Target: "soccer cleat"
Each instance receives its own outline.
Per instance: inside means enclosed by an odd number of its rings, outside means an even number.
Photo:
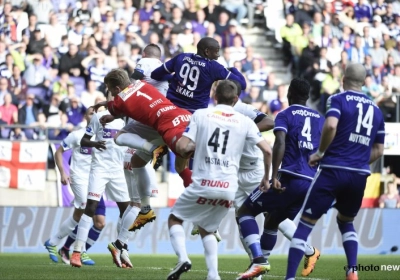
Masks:
[[[107,247],[111,254],[113,259],[114,264],[121,268],[122,266],[120,255],[121,255],[121,250],[117,248],[116,244],[113,242],[112,242],[108,244],[108,247]]]
[[[76,267],[80,268],[82,266],[81,259],[81,253],[79,252],[73,252],[70,258],[70,264],[72,267]]]
[[[310,256],[304,256],[304,267],[301,274],[303,276],[307,276],[312,273],[315,267],[315,265],[320,256],[320,253],[318,249],[314,247],[314,254]]]
[[[58,262],[57,251],[57,246],[54,246],[49,243],[49,240],[47,240],[44,244],[45,248],[48,250],[49,256],[52,261],[56,263]]]
[[[94,261],[88,256],[87,251],[86,253],[85,251],[81,253],[81,261],[83,265],[95,265],[95,261]]]
[[[346,280],[358,280],[358,276],[357,273],[353,272],[349,272],[346,276]]]
[[[246,271],[239,276],[236,280],[241,280],[254,279],[254,278],[262,275],[270,271],[270,265],[268,261],[265,262],[267,263],[252,263]]]
[[[70,265],[70,263],[69,250],[68,250],[64,247],[63,247],[59,249],[58,253],[61,258],[62,262],[65,264]]]
[[[156,216],[153,210],[151,209],[149,212],[145,213],[139,212],[139,213],[136,219],[132,225],[129,229],[129,231],[134,231],[138,230],[144,226],[146,224],[155,220],[156,218]]]
[[[128,250],[123,248],[120,255],[121,262],[122,264],[122,268],[133,268],[133,266],[130,260]]]
[[[152,152],[153,156],[152,161],[153,168],[156,170],[160,167],[162,163],[162,159],[164,155],[166,155],[168,151],[168,147],[166,146],[159,146]]]
[[[192,265],[187,261],[185,262],[179,262],[175,267],[169,274],[167,278],[167,280],[178,280],[181,274],[190,270]]]

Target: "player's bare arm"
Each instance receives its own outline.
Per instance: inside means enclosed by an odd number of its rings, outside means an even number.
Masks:
[[[99,150],[100,151],[106,150],[106,148],[105,141],[91,141],[91,138],[92,136],[85,134],[81,140],[80,145],[84,147],[93,147]]]
[[[263,119],[255,124],[257,125],[257,126],[260,131],[261,132],[268,131],[274,128],[274,120],[268,116],[265,115]]]
[[[280,183],[278,179],[277,180],[279,166],[281,165],[283,157],[284,157],[285,149],[285,143],[286,133],[283,131],[276,131],[275,134],[275,140],[273,148],[272,157],[272,188],[277,191],[281,192],[285,190],[285,188],[282,188]]]
[[[376,143],[374,143],[372,147],[370,158],[370,159],[369,163],[371,164],[383,155],[384,148],[384,144]]]
[[[270,170],[272,158],[272,152],[270,147],[266,140],[262,140],[262,141],[257,144],[257,145],[263,153],[264,161],[264,173],[265,171],[264,177],[261,183],[260,188],[261,191],[265,192],[270,188],[269,177]]]
[[[184,158],[188,158],[192,155],[195,150],[195,143],[190,139],[188,137],[182,136],[178,141],[176,145],[177,152]]]
[[[71,182],[70,179],[70,178],[65,172],[63,166],[63,158],[62,156],[64,152],[64,150],[63,146],[60,145],[56,151],[55,154],[55,162],[59,171],[61,175],[61,181],[63,185],[66,185]]]
[[[106,124],[111,122],[115,120],[117,118],[111,115],[105,115],[103,116],[99,119],[100,124],[103,126],[107,125]]]
[[[98,109],[104,106],[105,107],[107,107],[107,101],[102,101],[104,102],[100,102],[92,106],[91,108],[93,108],[93,109],[97,114]]]
[[[320,143],[318,151],[310,156],[309,163],[310,166],[315,166],[322,158],[325,152],[333,140],[336,134],[337,126],[339,120],[335,117],[328,117],[325,121],[322,132],[321,137]]]

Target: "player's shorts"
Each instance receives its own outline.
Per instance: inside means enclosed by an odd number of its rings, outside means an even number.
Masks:
[[[132,171],[127,169],[124,169],[125,178],[127,183],[128,191],[130,198],[132,202],[140,203],[142,198],[146,196],[151,197],[158,197],[158,187],[156,181],[156,176],[155,171],[151,164],[149,163],[144,167],[148,177],[146,181],[150,184],[141,184],[140,179],[136,179]]]
[[[73,204],[76,209],[85,209],[87,200],[88,190],[88,178],[87,174],[84,179],[81,176],[71,175],[71,189],[74,195],[74,197]]]
[[[330,209],[332,204],[336,200],[334,206],[338,211],[341,214],[348,217],[355,217],[357,214],[361,206],[367,179],[369,175],[343,169],[325,168],[321,168],[315,176],[306,199],[302,215],[306,216],[312,219],[318,219]]]
[[[134,120],[131,121],[120,130],[122,131],[138,135],[139,136],[151,143],[158,146],[163,145],[165,145],[163,139],[158,132],[151,127],[143,124]],[[148,162],[152,159],[152,154],[148,152],[139,150],[136,150],[135,154],[145,161]]]
[[[189,111],[182,109],[178,108],[169,112],[168,116],[164,116],[166,118],[161,122],[159,123],[158,130],[162,136],[163,139],[166,144],[175,154],[175,155],[180,156],[176,151],[176,145],[177,141],[181,138],[187,126],[189,125],[191,113]],[[161,114],[160,118],[164,117],[162,115]]]
[[[238,190],[235,197],[234,202],[234,206],[237,211],[242,205],[248,197],[260,184],[265,174],[263,165],[258,165],[252,170],[247,170],[239,169],[238,176]]]
[[[280,173],[280,180],[281,186],[286,188],[285,192],[279,193],[271,188],[265,193],[259,190],[258,187],[251,193],[244,203],[254,216],[256,216],[261,213],[267,212],[275,217],[275,219],[278,223],[288,218],[293,220],[301,209],[311,183],[311,181],[303,178],[283,173]]]
[[[199,189],[190,185],[180,196],[171,210],[171,214],[184,221],[188,221],[201,227],[208,232],[214,232],[218,229],[221,222],[227,214],[235,196],[235,192],[205,190]]]
[[[103,194],[105,191],[108,198],[116,202],[125,202],[129,201],[129,195],[123,169],[121,168],[120,170],[112,171],[99,170],[95,170],[91,169],[89,176],[88,199],[100,201]]]

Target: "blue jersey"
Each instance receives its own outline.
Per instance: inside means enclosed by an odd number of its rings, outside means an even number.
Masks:
[[[378,107],[365,94],[353,91],[347,91],[330,97],[327,102],[327,109],[326,118],[331,117],[335,117],[339,120],[338,122],[336,134],[332,142],[326,151],[324,157],[320,163],[320,167],[337,168],[355,171],[362,173],[370,174],[370,170],[369,165],[371,150],[374,143],[384,143],[385,131],[383,115]]]
[[[322,116],[316,111],[304,106],[295,104],[282,111],[276,115],[274,132],[279,131],[283,131],[286,133],[285,144],[285,152],[279,172],[289,173],[295,176],[312,180],[317,170],[317,167],[311,167],[308,163],[310,155],[317,151],[324,121],[324,117]]]
[[[167,98],[178,107],[194,112],[195,110],[208,107],[210,96],[210,92],[212,85],[215,81],[231,78],[232,73],[218,62],[214,60],[210,60],[193,53],[182,53],[171,59],[162,66],[169,73],[175,73],[170,83],[167,93]]]

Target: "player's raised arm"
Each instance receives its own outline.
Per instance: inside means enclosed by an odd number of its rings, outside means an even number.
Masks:
[[[180,56],[177,56],[173,58],[166,62],[162,65],[154,70],[153,71],[151,74],[151,78],[158,81],[167,81],[171,79],[174,72],[174,67],[176,59],[176,58]]]
[[[91,141],[92,136],[95,135],[96,132],[99,128],[99,122],[98,117],[95,113],[92,118],[86,129],[86,131],[80,142],[80,145],[84,147],[93,147],[101,151],[106,149],[105,142],[106,141]]]
[[[242,88],[245,89],[246,89],[247,85],[245,77],[242,74],[239,70],[234,67],[232,67],[228,69],[230,72],[229,79],[235,80],[239,82],[240,83]]]

